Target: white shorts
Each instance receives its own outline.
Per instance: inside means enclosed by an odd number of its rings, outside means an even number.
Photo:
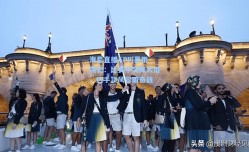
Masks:
[[[55,119],[53,118],[50,118],[46,119],[46,122],[47,126],[54,126],[55,124]]]
[[[112,127],[113,131],[121,131],[122,129],[121,121],[120,114],[115,114],[117,115],[109,115],[110,123],[110,124]]]
[[[123,123],[123,129],[122,134],[125,135],[140,136],[140,123],[136,122],[134,115],[135,114],[124,114]]]
[[[61,114],[57,115],[57,123],[56,121],[57,125],[57,129],[64,129],[66,124],[67,115],[65,114]]]
[[[74,129],[73,127],[73,132],[77,133],[81,132],[80,133],[83,131],[83,127],[81,125],[80,128],[77,128],[77,121],[73,121],[74,126],[73,124]]]
[[[235,132],[231,133],[224,131],[213,131],[214,137],[214,143],[218,144],[217,145],[219,144],[230,143],[230,144],[234,141],[236,141],[236,137]],[[220,145],[220,146],[224,147],[224,145]]]

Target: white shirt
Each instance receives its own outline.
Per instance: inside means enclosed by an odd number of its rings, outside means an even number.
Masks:
[[[133,104],[135,91],[131,91],[131,95],[129,99],[128,105],[125,111],[126,112],[133,112]]]
[[[100,111],[98,109],[95,102],[94,104],[94,108],[93,112],[95,112],[95,113]],[[97,101],[98,106],[100,106],[99,101],[99,97],[97,98],[95,98],[96,103]]]
[[[223,102],[223,103],[226,110],[226,105],[225,100],[220,100]]]
[[[109,115],[110,114],[114,114],[118,113],[117,105],[118,106],[120,102],[119,98],[118,100],[110,102],[107,102],[107,107]],[[111,94],[109,91],[108,96],[112,96],[118,94],[116,93],[112,94],[112,92]]]

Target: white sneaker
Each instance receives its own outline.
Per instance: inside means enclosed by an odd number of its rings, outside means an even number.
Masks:
[[[61,150],[66,148],[66,145],[62,145],[60,146],[56,149]]]
[[[87,146],[87,149],[90,149],[92,145],[91,144],[90,142]]]
[[[140,149],[142,149],[142,145],[140,143]]]
[[[147,150],[154,150],[154,147],[150,144],[151,145],[147,145]]]
[[[111,147],[110,149],[109,147],[109,151],[112,152],[115,150]]]
[[[57,148],[61,146],[61,144],[59,142],[57,145],[53,146],[53,148]]]
[[[177,149],[176,152],[180,152],[180,149]]]
[[[25,145],[22,149],[21,147],[22,150],[29,149],[31,147],[29,145]]]
[[[35,149],[35,146],[33,144],[29,149],[31,150]]]
[[[81,149],[82,145],[80,144],[78,144],[77,147],[79,149]]]
[[[48,141],[43,141],[43,144],[46,144],[47,142]]]
[[[115,152],[121,152],[123,151],[119,150],[115,149]]]
[[[81,150],[79,149],[75,146],[72,146],[71,149],[71,151],[77,151],[77,152]]]
[[[157,146],[156,146],[153,151],[156,152],[160,151],[159,150],[159,147]]]
[[[57,145],[53,142],[49,141],[50,142],[46,142],[46,146],[50,146]]]

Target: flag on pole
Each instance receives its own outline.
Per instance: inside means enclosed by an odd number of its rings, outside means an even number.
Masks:
[[[112,28],[110,20],[109,15],[107,15],[106,25],[105,32],[105,52],[104,56],[106,60],[108,57],[110,62],[108,63],[105,62],[104,65],[104,80],[103,84],[104,88],[108,90],[109,89],[108,82],[109,80],[110,82],[111,77],[113,77],[113,73],[111,72],[111,68],[116,66],[116,63],[112,59],[116,57],[116,52],[115,54],[116,49],[116,45]],[[108,81],[106,81],[107,79]]]
[[[59,58],[59,59],[62,63],[68,58],[64,55],[61,55]]]

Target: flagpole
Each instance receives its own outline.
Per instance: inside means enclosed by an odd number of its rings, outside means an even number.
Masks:
[[[122,63],[124,69],[124,63],[122,62],[122,58],[121,58],[119,50],[117,46],[117,41],[116,44],[116,48],[119,60],[120,63]],[[112,27],[112,31],[114,31],[113,28],[113,24],[110,12],[108,8],[107,7],[108,14],[111,21]],[[124,70],[122,70],[122,72],[124,80],[125,86],[127,86],[126,76],[125,75]],[[129,90],[127,90],[127,94],[129,94]]]

